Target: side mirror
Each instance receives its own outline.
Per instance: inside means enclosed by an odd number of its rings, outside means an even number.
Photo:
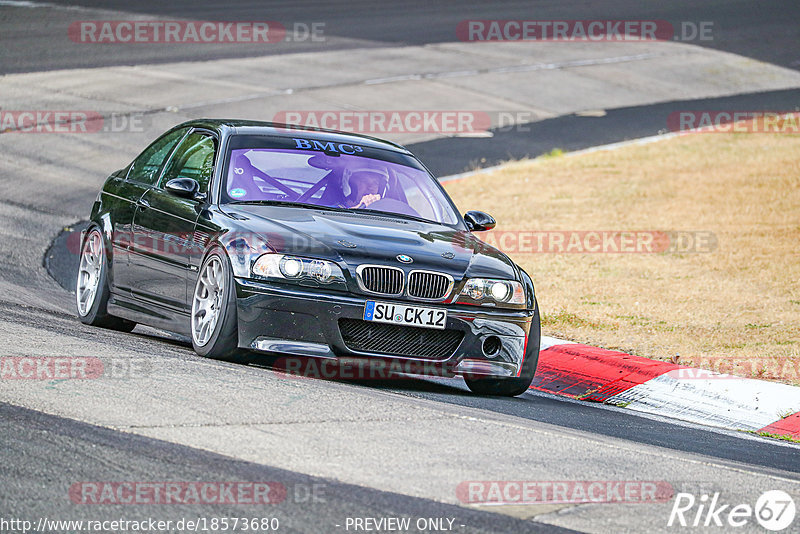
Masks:
[[[469,230],[473,232],[478,232],[490,230],[496,226],[496,222],[494,218],[488,214],[480,211],[469,211],[464,214],[464,219]]]
[[[204,195],[199,194],[199,184],[195,179],[184,177],[179,177],[168,181],[165,186],[166,191],[176,196],[183,198],[187,198],[195,200],[202,200]]]

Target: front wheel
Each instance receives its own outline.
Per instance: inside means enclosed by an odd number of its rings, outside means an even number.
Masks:
[[[232,271],[226,255],[221,249],[215,248],[208,255],[200,268],[192,299],[191,324],[191,334],[193,347],[196,352],[205,357],[227,361],[241,361],[243,353],[238,347],[238,322],[236,308],[236,293]]]
[[[538,363],[540,334],[540,321],[537,302],[528,339],[528,344],[520,376],[512,378],[484,378],[464,376],[466,384],[471,391],[479,395],[502,396],[514,397],[522,394],[529,389],[534,377]]]
[[[80,321],[85,324],[129,332],[135,327],[136,323],[108,314],[107,305],[110,294],[107,272],[108,268],[103,235],[97,227],[92,227],[87,233],[82,246],[76,286],[76,298],[77,310]]]

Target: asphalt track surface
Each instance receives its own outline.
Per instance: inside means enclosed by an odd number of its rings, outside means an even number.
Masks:
[[[724,110],[728,109],[765,110],[774,109],[791,110],[800,104],[800,90],[790,89],[724,97],[674,101],[663,103],[610,109],[601,117],[584,116],[573,114],[511,127],[495,128],[491,130],[492,136],[487,139],[465,138],[442,138],[408,145],[409,149],[425,162],[437,177],[459,173],[476,168],[496,165],[506,161],[536,157],[556,148],[566,151],[572,151],[665,133],[665,125],[670,114],[684,110]]]
[[[800,14],[793,0],[774,0],[767,2],[732,0],[641,2],[634,0],[614,0],[606,2],[565,1],[435,2],[416,0],[405,2],[375,2],[371,0],[342,2],[308,1],[257,2],[250,0],[211,2],[146,0],[134,2],[54,0],[50,4],[86,8],[75,20],[108,20],[101,11],[110,9],[166,19],[229,21],[267,20],[278,22],[289,28],[296,23],[324,22],[325,35],[333,38],[325,43],[299,41],[265,49],[262,45],[246,49],[221,46],[174,46],[146,49],[113,45],[76,53],[72,47],[62,45],[63,28],[61,12],[45,9],[30,11],[26,24],[0,16],[0,22],[5,46],[0,58],[0,73],[82,67],[93,67],[251,56],[307,51],[329,50],[333,47],[352,49],[364,46],[415,45],[456,41],[455,27],[462,20],[482,19],[547,20],[663,20],[677,26],[683,21],[712,21],[717,31],[715,38],[698,44],[787,67],[800,69],[800,53],[798,49]]]
[[[252,463],[238,461],[208,452],[114,431],[0,403],[0,460],[4,464],[2,511],[4,516],[68,517],[74,520],[97,519],[98,513],[89,506],[77,508],[65,497],[77,471],[87,475],[86,464],[94,465],[91,471],[92,481],[116,480],[122,475],[128,479],[205,481],[213,480],[263,482],[280,481],[285,486],[286,499],[272,508],[267,505],[255,517],[278,518],[281,532],[327,532],[337,530],[336,525],[345,526],[345,517],[416,517],[451,518],[454,525],[469,525],[469,532],[573,532],[568,530],[490,513],[320,479]],[[155,517],[161,520],[204,517],[253,517],[252,507],[245,504],[231,505],[183,505],[179,508],[162,503],[126,514],[126,519],[134,521]],[[55,449],[64,459],[54,466],[50,460]],[[27,462],[18,462],[19,457],[27,458]]]
[[[15,383],[6,389],[13,403],[0,403],[0,517],[117,519],[119,507],[74,507],[65,496],[74,481],[135,480],[279,480],[289,488],[304,488],[315,483],[325,485],[325,502],[310,503],[293,498],[267,512],[280,518],[287,532],[336,532],[346,517],[451,517],[468,532],[559,532],[563,520],[590,531],[590,524],[543,510],[546,519],[521,519],[445,503],[450,496],[428,491],[429,498],[411,497],[412,491],[384,491],[405,461],[410,471],[420,455],[437,453],[420,445],[396,452],[401,458],[384,458],[385,470],[352,478],[352,462],[333,456],[330,462],[345,466],[341,472],[297,461],[297,470],[273,466],[296,464],[285,459],[286,451],[265,452],[257,462],[240,459],[233,446],[202,436],[204,423],[186,423],[182,413],[168,413],[173,400],[162,396],[165,414],[147,414],[162,421],[147,430],[114,421],[114,405],[135,406],[137,399],[124,382],[109,387],[108,416],[98,408],[97,393],[76,388],[60,397],[47,390],[27,392]],[[662,462],[676,489],[682,481],[732,491],[732,486],[779,487],[778,481],[800,481],[800,447],[759,438],[637,415],[616,408],[583,403],[532,392],[514,400],[472,396],[459,379],[410,379],[391,381],[303,381],[301,395],[322,395],[318,411],[340,409],[344,427],[352,405],[365,402],[391,411],[406,410],[410,419],[389,422],[440,446],[457,431],[454,421],[476,418],[488,426],[499,422],[530,431],[530,441],[519,442],[520,479],[582,479],[630,475],[620,459],[651,455]],[[192,384],[204,384],[209,375],[251,387],[262,380],[271,388],[268,360],[255,357],[250,366],[237,366],[198,358],[184,340],[148,329],[122,334],[81,326],[70,312],[71,297],[42,275],[41,256],[16,252],[3,240],[9,260],[3,260],[4,297],[0,300],[7,346],[12,354],[81,353],[81,347],[105,347],[102,358],[124,353],[164,372],[162,383],[174,377],[177,368],[188,377],[155,392],[171,391],[190,405],[204,396],[218,397],[217,391],[191,392]],[[452,41],[453,23],[466,18],[531,18],[530,2],[453,4],[388,5],[377,14],[372,3],[350,4],[346,11],[323,4],[273,4],[264,18],[264,7],[253,3],[144,2],[124,6],[76,1],[90,10],[85,18],[101,19],[99,8],[123,9],[151,16],[227,20],[267,19],[285,22],[323,20],[332,39],[325,47],[353,48]],[[491,139],[437,139],[410,146],[439,175],[540,153],[554,147],[575,149],[658,133],[667,114],[675,109],[729,107],[785,109],[798,105],[797,89],[612,109],[603,117],[565,116],[530,124],[530,130],[496,131]],[[646,19],[715,20],[726,31],[714,47],[796,69],[798,11],[792,2],[713,2],[641,7],[637,1],[590,6],[583,3],[546,3],[537,5],[536,18],[635,18],[637,8]],[[34,22],[61,17],[58,8],[29,9],[30,24],[43,29],[36,39],[23,30],[0,52],[0,72],[7,73],[84,66],[98,67],[263,54],[256,50],[190,47],[145,55],[122,47],[76,54],[55,45],[58,28]],[[94,195],[76,198],[55,179],[48,194],[4,201],[3,221],[14,227],[16,210],[41,215],[42,227],[14,228],[13,232],[57,234],[58,228],[43,225],[60,214],[59,203],[89,203]],[[260,515],[245,507],[147,506],[125,511],[129,519],[154,515],[161,519],[216,515]],[[246,388],[233,389],[228,406],[205,407],[212,416],[237,419],[229,412],[246,404]],[[417,410],[444,414],[424,435],[411,429]],[[469,465],[486,479],[503,476],[492,467],[503,459],[487,455],[479,466]],[[353,440],[382,452],[383,433],[372,436],[353,435]],[[285,448],[314,449],[299,431],[289,435]],[[629,508],[607,514],[631,518],[631,531],[642,531],[647,523],[634,523],[639,512]],[[374,464],[369,448],[355,449],[342,442],[344,452],[364,455],[364,469]],[[314,43],[297,43],[268,53],[314,51]],[[75,259],[63,254],[55,258],[63,280]],[[0,25],[22,29],[18,17],[10,20],[0,4]],[[173,438],[171,433],[197,427],[197,437]],[[377,428],[371,418],[352,432],[361,433]],[[487,444],[477,439],[461,446],[479,449]],[[660,510],[656,525],[663,525],[667,514]],[[614,526],[614,518],[598,512],[601,519]],[[306,413],[297,408],[297,428]],[[563,440],[563,450],[547,448]],[[329,430],[320,422],[320,439]],[[443,458],[442,468],[456,469]],[[142,413],[154,407],[141,403]],[[83,422],[95,418],[101,426]]]

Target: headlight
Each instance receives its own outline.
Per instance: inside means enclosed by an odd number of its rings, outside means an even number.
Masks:
[[[313,285],[340,286],[341,289],[346,289],[345,279],[342,270],[336,263],[325,260],[306,258],[273,253],[262,254],[252,265],[252,275],[257,278],[275,279],[285,281],[296,281],[302,284]]]
[[[498,302],[506,302],[511,294],[512,296],[512,290],[509,284],[502,282],[492,282],[489,286],[490,290],[489,291],[490,295]]]
[[[279,263],[279,269],[282,275],[288,278],[296,278],[301,276],[303,272],[303,262],[299,258],[287,257],[284,256]]]
[[[480,305],[492,306],[500,304],[526,305],[526,298],[524,289],[521,283],[514,281],[477,278],[472,278],[467,281],[458,298],[457,302]]]

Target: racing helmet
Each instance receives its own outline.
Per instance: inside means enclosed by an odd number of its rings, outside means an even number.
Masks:
[[[345,168],[342,178],[342,192],[345,198],[349,198],[354,192],[353,181],[371,178],[379,180],[378,194],[383,198],[386,194],[388,190],[389,177],[385,170],[368,167],[361,167],[359,168]]]

